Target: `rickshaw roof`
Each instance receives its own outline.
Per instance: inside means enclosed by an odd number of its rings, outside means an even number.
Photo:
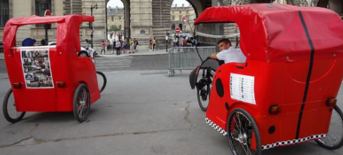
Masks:
[[[240,46],[245,55],[251,59],[267,60],[268,61],[276,60],[286,55],[295,54],[306,53],[310,51],[309,43],[311,40],[316,52],[323,53],[330,51],[343,52],[343,23],[339,16],[334,12],[328,9],[313,7],[301,7],[289,5],[285,5],[268,3],[269,4],[253,4],[234,6],[230,6],[210,7],[203,11],[195,21],[195,25],[202,23],[236,23],[240,30]]]
[[[94,21],[94,17],[90,16],[74,15],[68,15],[64,16],[43,16],[45,17],[39,16],[23,17],[13,18],[7,22],[9,23],[7,24],[14,26],[18,26],[34,24],[41,24],[56,23],[69,22],[70,20],[71,19],[76,20],[79,22],[92,22]]]
[[[62,45],[59,47],[67,47],[68,45],[66,44],[74,44],[78,50],[80,48],[79,41],[80,41],[79,32],[80,27],[81,23],[86,22],[94,22],[94,17],[92,16],[88,16],[80,15],[74,14],[76,15],[54,16],[45,16],[43,17],[39,16],[23,17],[13,18],[8,21],[5,26],[3,35],[4,45],[5,51],[13,46],[15,46],[15,38],[18,27],[26,25],[39,24],[48,24],[57,23],[56,36],[57,45]]]

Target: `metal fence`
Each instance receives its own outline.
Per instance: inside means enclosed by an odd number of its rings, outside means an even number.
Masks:
[[[174,76],[175,74],[175,70],[180,70],[178,71],[187,70],[191,70],[195,68],[197,66],[201,64],[201,61],[197,54],[196,49],[195,47],[175,47],[170,49],[169,48],[168,54],[169,52],[169,73],[168,71],[169,76]],[[217,47],[213,46],[203,46],[201,47],[197,47],[199,53],[203,59],[206,59],[210,54],[215,52]]]

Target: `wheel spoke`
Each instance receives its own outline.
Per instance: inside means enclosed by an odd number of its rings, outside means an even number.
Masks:
[[[243,143],[240,143],[240,145],[242,149],[243,150],[245,155],[248,155],[248,151],[246,147]]]
[[[248,155],[252,155],[256,153],[251,147],[251,145],[253,138],[254,129],[253,125],[251,121],[245,114],[238,111],[231,114],[228,128],[230,129],[229,132],[229,136],[231,140],[230,145],[235,155],[239,155],[241,154]],[[255,146],[257,147],[256,150],[260,146]]]

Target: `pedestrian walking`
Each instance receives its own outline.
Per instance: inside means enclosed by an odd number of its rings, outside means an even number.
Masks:
[[[119,39],[117,42],[116,40],[115,47],[116,51],[116,55],[120,55],[121,53],[120,52],[122,45],[121,41]]]
[[[139,44],[137,39],[135,38],[134,37],[133,41],[134,53],[135,51],[136,53],[137,47]]]
[[[156,45],[156,40],[154,36],[152,39],[152,50],[155,51]]]
[[[106,54],[107,41],[106,40],[102,40],[101,42],[101,46],[102,50],[101,48],[100,54],[103,54],[101,53]]]
[[[114,53],[115,48],[116,50],[116,41],[117,40],[113,39],[112,52],[113,55]]]
[[[134,48],[133,47],[134,43],[132,38],[129,39],[129,44],[130,52],[128,53],[133,53],[134,51],[133,52]]]

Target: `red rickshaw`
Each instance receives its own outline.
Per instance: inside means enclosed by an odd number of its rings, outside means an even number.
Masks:
[[[85,55],[84,51],[80,51],[80,27],[83,22],[93,23],[95,17],[89,16],[71,15],[65,16],[51,16],[41,17],[37,16],[17,18],[10,19],[6,24],[4,30],[4,55],[11,87],[5,96],[3,103],[3,113],[8,122],[14,123],[20,121],[24,116],[26,112],[73,112],[75,119],[81,122],[85,121],[90,111],[90,106],[100,98],[100,93],[104,88],[106,81],[104,74],[96,71],[95,66],[91,58]],[[22,47],[16,46],[16,37],[18,28],[27,25],[35,25],[39,24],[51,27],[49,24],[56,24],[56,45],[47,44],[44,46],[36,46]],[[97,73],[102,75],[104,79],[104,84],[100,89],[98,86]],[[15,111],[11,114],[11,108]]]
[[[343,23],[338,15],[330,10],[322,8],[299,7],[295,6],[275,4],[248,4],[250,5],[215,7],[211,7],[202,12],[195,22],[196,25],[203,23],[236,23],[240,30],[240,47],[247,59],[246,64],[233,63],[223,64],[216,68],[211,68],[207,66],[199,66],[190,74],[190,81],[192,89],[203,90],[199,97],[209,100],[209,104],[202,107],[206,114],[206,122],[216,130],[227,137],[228,142],[233,154],[261,154],[262,150],[270,149],[275,147],[295,144],[313,140],[323,147],[329,149],[337,149],[343,145],[343,113],[337,105],[337,95],[341,85],[343,74]],[[205,70],[200,81],[196,78],[201,70]],[[215,75],[211,74],[211,70],[215,70]],[[334,134],[333,130],[338,130]]]

